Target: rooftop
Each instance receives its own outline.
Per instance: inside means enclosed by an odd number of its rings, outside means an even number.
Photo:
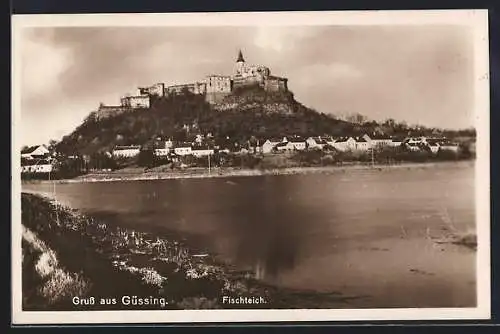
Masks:
[[[337,139],[336,142],[346,142],[351,138],[353,137],[341,137]]]
[[[139,149],[142,147],[139,145],[123,145],[119,146],[115,146],[114,150],[122,150],[135,149]]]
[[[32,146],[25,149],[21,151],[21,154],[29,154],[33,152],[40,147],[42,146],[40,145],[34,145],[36,146]]]

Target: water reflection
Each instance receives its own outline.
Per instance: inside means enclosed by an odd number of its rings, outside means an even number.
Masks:
[[[474,256],[426,247],[426,234],[437,233],[452,223],[456,230],[474,229],[474,174],[472,168],[453,168],[439,173],[432,170],[355,171],[331,175],[304,175],[231,178],[230,182],[224,179],[202,179],[78,184],[61,184],[57,186],[58,198],[66,204],[88,212],[97,212],[110,220],[139,229],[169,232],[174,231],[189,238],[226,260],[244,268],[253,269],[256,278],[291,287],[330,291],[347,291],[358,295],[373,294],[392,302],[405,303],[426,302],[437,288],[446,285],[450,293],[445,297],[456,302],[467,303],[474,293],[452,291],[469,291],[468,282],[474,281]],[[429,276],[416,276],[410,272],[409,267],[433,273]],[[50,185],[27,185],[32,190],[50,191]],[[443,298],[436,302],[447,304]]]

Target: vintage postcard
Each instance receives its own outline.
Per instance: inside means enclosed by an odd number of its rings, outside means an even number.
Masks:
[[[385,11],[162,14],[13,15],[12,200],[13,324],[124,323],[169,323],[490,319],[489,98],[488,17],[485,10]]]

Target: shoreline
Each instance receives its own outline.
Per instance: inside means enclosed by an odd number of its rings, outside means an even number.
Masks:
[[[217,255],[191,244],[184,239],[163,233],[144,231],[110,223],[60,204],[46,196],[22,193],[23,217],[22,221],[23,237],[23,281],[29,284],[23,285],[23,310],[59,310],[192,309],[245,309],[350,308],[357,297],[335,292],[320,292],[273,286],[255,278],[253,270],[238,268],[232,264],[217,260]],[[119,303],[113,304],[73,305],[71,291],[78,291],[80,299],[85,300],[93,297],[104,300],[134,295],[139,297],[164,299],[166,303],[160,308],[156,306],[126,306]],[[242,304],[224,303],[225,297],[236,298],[262,298],[265,303]]]
[[[136,168],[131,171],[124,170],[120,170],[112,172],[96,173],[87,174],[70,179],[42,180],[22,180],[23,184],[36,183],[54,183],[58,184],[71,183],[85,183],[106,182],[129,181],[165,180],[174,179],[213,178],[247,177],[256,176],[283,175],[327,174],[339,172],[344,172],[354,170],[374,170],[383,171],[401,169],[414,169],[437,168],[455,166],[475,165],[475,160],[463,160],[461,161],[455,161],[415,163],[404,163],[392,165],[386,165],[348,164],[337,166],[303,167],[293,167],[266,169],[213,168],[210,174],[207,168],[187,168],[183,170],[167,171],[148,171],[140,168]]]

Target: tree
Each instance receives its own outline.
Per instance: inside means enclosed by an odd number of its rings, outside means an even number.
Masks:
[[[388,126],[389,127],[394,128],[396,124],[395,120],[391,118],[387,119],[384,123],[384,125]]]
[[[51,154],[56,152],[56,148],[58,143],[56,140],[51,139],[50,141],[49,139],[48,145],[48,149]]]
[[[148,149],[146,150],[141,150],[138,156],[137,160],[137,164],[141,167],[147,167],[149,168],[154,166],[155,162],[155,154],[153,150],[152,149]]]

